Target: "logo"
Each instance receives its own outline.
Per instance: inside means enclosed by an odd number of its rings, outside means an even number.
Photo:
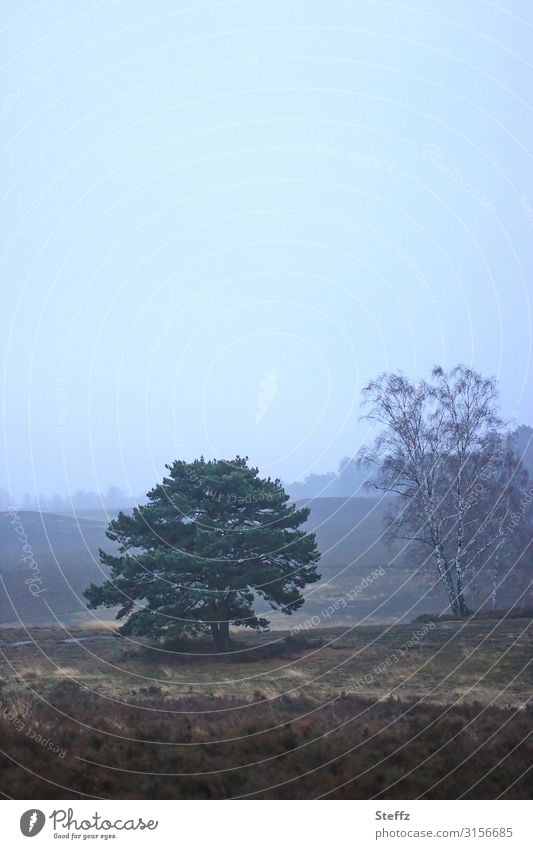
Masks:
[[[278,377],[276,372],[273,368],[264,376],[259,386],[259,390],[257,394],[257,403],[256,426],[258,426],[278,392]]]
[[[40,833],[45,824],[46,818],[44,813],[37,809],[31,809],[22,814],[20,821],[20,828],[23,835],[27,837],[33,837]]]

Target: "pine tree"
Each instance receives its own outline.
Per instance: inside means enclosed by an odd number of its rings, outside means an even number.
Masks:
[[[210,631],[218,651],[230,646],[229,625],[244,626],[260,631],[268,628],[268,620],[254,612],[255,601],[262,599],[274,609],[290,615],[305,603],[301,591],[306,585],[320,580],[315,567],[319,558],[314,535],[298,530],[308,517],[309,510],[292,505],[279,480],[259,478],[258,468],[248,467],[248,459],[237,456],[233,461],[213,460],[178,461],[166,466],[169,475],[147,494],[148,503],[135,508],[130,516],[121,512],[109,525],[107,537],[118,545],[118,553],[99,552],[102,563],[110,568],[110,578],[102,585],[91,585],[84,592],[90,608],[119,606],[117,619],[127,619],[120,632],[126,635],[144,635],[161,644],[181,635]]]

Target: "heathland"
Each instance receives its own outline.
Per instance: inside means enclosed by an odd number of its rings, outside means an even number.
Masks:
[[[16,798],[92,797],[107,798],[317,798],[439,798],[524,798],[528,792],[528,773],[531,763],[531,620],[505,617],[464,622],[424,619],[409,624],[352,626],[234,637],[233,650],[225,656],[214,655],[208,642],[162,650],[132,643],[108,630],[35,628],[30,631],[5,629],[1,634],[1,791]]]

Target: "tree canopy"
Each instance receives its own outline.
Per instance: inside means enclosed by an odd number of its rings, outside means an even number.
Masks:
[[[520,547],[522,534],[517,533],[517,525],[527,526],[531,517],[528,474],[514,452],[497,411],[497,387],[494,379],[485,378],[470,368],[460,365],[448,372],[435,367],[429,381],[412,382],[400,374],[383,374],[365,388],[364,397],[369,419],[379,424],[381,429],[373,444],[361,452],[361,459],[376,470],[370,483],[376,488],[396,495],[390,519],[389,534],[397,538],[415,541],[426,563],[433,562],[455,616],[464,617],[470,613],[465,594],[467,588],[475,601],[481,580],[486,581],[492,573],[491,590],[485,595],[495,597],[495,588],[504,576],[500,563],[502,555]]]
[[[290,615],[304,604],[303,587],[319,580],[316,564],[319,558],[314,534],[307,534],[299,528],[308,518],[309,510],[292,505],[279,480],[260,478],[257,468],[248,466],[248,458],[237,457],[231,461],[198,459],[191,463],[178,461],[166,466],[169,474],[147,494],[148,502],[133,509],[131,516],[122,512],[109,525],[107,536],[119,549],[114,553],[100,551],[101,562],[110,568],[109,579],[99,586],[92,584],[85,592],[89,608],[119,606],[117,618],[126,620],[120,631],[128,635],[144,635],[162,643],[182,635],[210,631],[218,649],[225,650],[230,645],[229,628],[231,624],[261,630],[268,628],[268,619],[255,613],[256,602],[261,598],[270,608]]]

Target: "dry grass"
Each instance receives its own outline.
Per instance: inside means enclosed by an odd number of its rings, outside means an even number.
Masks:
[[[6,644],[29,638],[25,633],[4,630],[3,656],[0,667],[0,680],[9,691],[28,683],[43,696],[56,679],[72,680],[101,694],[117,698],[136,696],[149,686],[157,686],[170,698],[184,695],[249,698],[259,689],[268,699],[283,694],[304,695],[321,700],[344,691],[374,698],[396,697],[421,699],[439,704],[478,700],[503,706],[524,704],[531,692],[530,660],[532,655],[531,624],[526,620],[515,619],[507,621],[441,622],[417,638],[426,626],[419,624],[314,631],[294,640],[294,648],[279,631],[259,638],[242,634],[235,638],[233,653],[225,657],[213,655],[209,644],[191,646],[190,653],[171,652],[147,648],[110,635],[108,631],[92,632],[87,642],[62,642],[69,636],[46,628],[33,630],[34,644],[10,647]],[[87,637],[81,629],[75,636]]]
[[[252,794],[260,797],[311,798],[327,793],[339,798],[465,796],[471,798],[524,797],[531,754],[527,741],[533,712],[524,706],[531,695],[531,626],[528,620],[499,621],[439,622],[433,628],[420,624],[315,631],[288,641],[278,632],[261,637],[238,634],[233,653],[225,657],[212,656],[210,644],[195,644],[188,653],[163,652],[111,636],[108,630],[91,632],[86,642],[62,642],[69,635],[50,629],[33,629],[31,645],[12,645],[29,635],[14,631],[2,631],[0,695],[3,704],[68,753],[64,760],[30,740],[9,721],[0,722],[1,746],[14,761],[3,758],[0,785],[3,792],[15,798],[67,798],[85,794],[108,798],[223,798]],[[33,779],[27,769],[43,777]],[[74,636],[88,637],[81,629]]]

